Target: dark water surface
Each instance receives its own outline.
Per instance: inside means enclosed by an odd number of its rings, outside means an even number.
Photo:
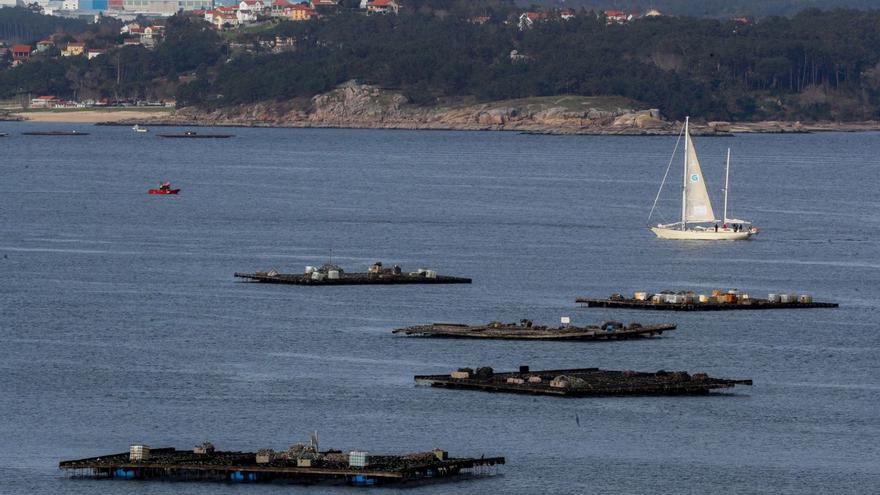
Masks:
[[[0,492],[48,494],[209,493],[354,493],[356,488],[68,480],[57,469],[57,461],[126,450],[130,443],[187,448],[207,438],[223,450],[283,449],[318,429],[323,447],[393,453],[444,447],[454,455],[506,455],[509,463],[495,477],[415,488],[407,493],[873,493],[880,487],[880,377],[878,373],[880,266],[879,134],[760,135],[695,140],[719,215],[724,150],[733,147],[732,215],[756,220],[763,232],[754,242],[690,244],[656,240],[643,226],[675,138],[559,137],[496,133],[241,129],[229,140],[165,140],[119,128],[78,126],[91,136],[54,138],[21,136],[21,130],[70,129],[71,125],[0,123],[0,185]],[[563,399],[446,391],[414,386],[412,375],[485,365],[508,370],[518,366],[702,371],[725,378],[753,378],[756,385],[706,397]],[[395,327],[434,321],[480,322],[526,318],[553,325],[564,314],[583,324],[612,318],[627,321],[677,321],[680,330],[653,341],[600,343],[478,342],[398,338],[388,332]],[[763,297],[770,292],[795,291],[842,303],[839,310],[670,314],[582,309],[573,304],[576,296],[674,288],[709,289],[734,286]],[[474,278],[471,286],[309,288],[236,283],[232,272],[266,269],[293,271],[324,262],[330,249],[343,267],[358,270],[377,260]],[[145,193],[161,179],[184,189],[179,197],[151,197]],[[676,218],[676,193],[670,190],[662,205],[667,220]]]

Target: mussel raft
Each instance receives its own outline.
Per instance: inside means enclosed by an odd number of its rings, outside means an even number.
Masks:
[[[473,281],[469,278],[438,275],[436,271],[422,268],[414,272],[403,272],[400,267],[396,265],[391,268],[384,268],[380,261],[370,266],[367,272],[347,273],[339,266],[329,263],[323,265],[319,267],[307,266],[302,274],[291,274],[279,273],[273,269],[267,272],[244,273],[238,272],[234,273],[235,277],[248,279],[254,282],[301,285],[317,285],[321,286],[336,285],[387,285],[410,284],[469,284]]]
[[[392,333],[423,337],[522,340],[558,340],[575,341],[618,340],[640,338],[648,338],[676,329],[676,324],[666,323],[650,325],[642,325],[634,322],[627,326],[619,322],[609,321],[601,324],[582,327],[566,326],[557,327],[537,326],[529,320],[522,320],[518,323],[510,323],[492,322],[486,325],[471,326],[462,324],[439,323],[395,329]]]
[[[677,291],[665,290],[655,294],[644,292],[634,292],[632,299],[619,294],[613,294],[607,299],[599,298],[579,297],[575,301],[588,307],[682,311],[710,311],[825,308],[838,308],[838,303],[814,302],[812,296],[805,294],[769,294],[766,299],[752,297],[747,293],[734,289],[724,291],[716,289],[710,294],[698,294],[692,291]]]
[[[178,450],[174,448],[151,449],[143,445],[132,445],[129,452],[59,462],[59,468],[75,478],[103,478],[174,481],[275,482],[365,486],[431,481],[454,477],[492,474],[495,466],[505,464],[505,457],[452,458],[442,449],[402,455],[374,455],[364,451],[343,452],[334,450],[320,452],[307,446],[296,445],[285,451],[262,449],[256,452],[215,451],[213,445],[208,442],[191,450]]]
[[[674,395],[704,395],[715,389],[731,388],[737,385],[752,385],[752,380],[736,380],[713,378],[703,373],[671,372],[661,370],[655,373],[647,372],[601,370],[597,368],[543,370],[531,371],[528,366],[521,366],[518,372],[495,373],[489,366],[476,369],[462,368],[448,375],[416,375],[416,383],[425,383],[435,387],[537,395],[547,395],[565,397]]]

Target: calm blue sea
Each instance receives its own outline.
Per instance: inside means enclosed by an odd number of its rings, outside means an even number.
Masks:
[[[125,128],[3,122],[0,130],[0,188],[0,494],[197,494],[354,493],[355,488],[69,480],[56,467],[60,460],[125,451],[131,443],[188,448],[206,439],[225,450],[283,449],[318,430],[322,447],[389,453],[445,448],[453,455],[505,455],[509,461],[494,477],[408,489],[413,494],[874,493],[880,485],[880,215],[880,134],[760,135],[694,139],[719,213],[724,153],[732,147],[731,214],[754,220],[763,232],[752,242],[693,244],[657,240],[644,226],[675,137],[553,137],[511,133],[269,129],[236,129],[229,140],[165,140]],[[755,385],[705,397],[565,399],[437,390],[415,385],[411,376],[485,365],[507,370],[522,365],[706,372],[719,377],[754,379]],[[478,342],[402,338],[389,334],[396,327],[435,321],[481,322],[527,318],[554,325],[562,315],[583,324],[609,319],[647,322],[676,321],[680,330],[651,341],[599,343]],[[574,304],[575,296],[680,289],[707,290],[735,287],[763,297],[772,291],[806,293],[842,304],[838,310],[669,314],[584,309]],[[321,288],[249,284],[235,281],[232,272],[271,269],[295,272],[326,261],[332,248],[334,262],[357,271],[377,260],[474,278],[470,286],[358,287]],[[54,138],[22,136],[21,131],[77,128],[91,136]],[[183,188],[178,198],[146,195],[161,179]],[[666,220],[676,219],[678,195],[671,189],[660,204]]]

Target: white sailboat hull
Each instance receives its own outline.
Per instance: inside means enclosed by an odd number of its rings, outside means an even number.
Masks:
[[[651,229],[657,237],[662,239],[683,240],[700,240],[711,241],[724,240],[728,241],[739,240],[747,240],[757,233],[750,230],[734,232],[732,229],[719,229],[719,231],[698,229],[692,229],[682,230],[674,228],[662,227],[651,227]]]

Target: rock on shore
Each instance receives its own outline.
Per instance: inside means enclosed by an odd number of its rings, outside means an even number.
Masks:
[[[665,121],[657,109],[644,109],[623,98],[564,96],[542,97],[486,103],[460,102],[451,101],[430,107],[414,105],[403,94],[369,85],[348,82],[327,93],[317,95],[307,101],[269,102],[223,108],[210,111],[191,107],[179,109],[172,114],[153,119],[124,121],[125,124],[164,125],[219,125],[242,126],[371,128],[412,129],[499,130],[555,134],[590,134],[633,135],[678,133],[677,123]],[[707,127],[703,132],[716,133]]]
[[[631,135],[658,135],[679,134],[682,122],[666,120],[657,109],[645,108],[630,100],[619,97],[588,97],[569,95],[537,97],[486,103],[461,100],[448,100],[429,107],[413,104],[403,93],[349,81],[331,91],[311,98],[277,102],[267,102],[208,110],[189,107],[155,118],[122,120],[115,124],[283,127],[381,128],[394,129],[499,130],[546,134]],[[772,121],[739,123],[719,122],[700,123],[691,121],[690,134],[725,136],[735,133],[797,133],[823,131],[851,131],[880,130],[879,122],[860,122],[844,123],[832,122],[803,124],[799,122]]]

